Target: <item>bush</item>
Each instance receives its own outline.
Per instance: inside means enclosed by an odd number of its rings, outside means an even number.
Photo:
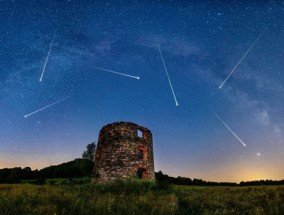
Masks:
[[[36,215],[54,214],[61,215],[69,215],[110,214],[137,214],[141,215],[156,214],[213,214],[257,214],[261,215],[270,214],[280,215],[284,214],[284,206],[283,202],[284,192],[284,186],[261,186],[249,187],[189,186],[162,186],[152,181],[143,181],[135,179],[119,180],[107,183],[93,184],[95,183],[88,183],[81,185],[68,185],[69,180],[64,180],[67,184],[55,186],[48,185],[32,185],[28,184],[20,185],[0,185],[0,214],[7,215],[21,214]]]
[[[106,192],[115,193],[145,193],[147,192],[161,189],[154,181],[144,180],[132,178],[133,179],[118,179],[110,182],[100,183],[95,184],[96,189],[102,193],[108,193]]]

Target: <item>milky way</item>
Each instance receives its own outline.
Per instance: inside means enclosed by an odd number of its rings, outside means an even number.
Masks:
[[[220,1],[195,3],[198,1],[92,1],[84,0],[56,1],[9,1],[0,1],[0,147],[0,168],[19,166],[30,166],[34,169],[57,164],[80,157],[87,144],[97,139],[99,131],[104,125],[117,121],[130,121],[149,128],[153,134],[154,146],[155,170],[174,176],[182,176],[217,181],[234,181],[264,179],[284,179],[284,143],[284,77],[283,73],[284,63],[284,4],[277,1],[256,2],[234,1],[227,3]],[[208,109],[209,105],[248,146],[242,147],[240,143]],[[27,118],[23,117],[30,112],[67,96],[71,96],[67,100]],[[237,67],[227,83],[222,86],[222,91],[218,88],[233,67]],[[117,73],[112,74],[89,67],[92,65]],[[136,77],[137,80],[125,77],[119,73]],[[173,96],[176,104],[181,103],[177,108],[173,103]],[[154,36],[158,39],[158,48]]]

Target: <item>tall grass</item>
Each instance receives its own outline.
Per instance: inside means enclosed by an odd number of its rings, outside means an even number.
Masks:
[[[183,186],[176,187],[176,192],[179,202],[180,214],[249,214],[258,215],[262,214],[265,215],[284,214],[284,185],[280,186],[263,186],[241,187],[205,187]]]
[[[103,184],[65,185],[0,185],[0,215],[19,215],[23,214],[36,215],[44,214],[59,215],[110,214],[121,214],[125,215],[132,214],[190,214],[274,214],[284,215],[284,186],[267,186],[245,187],[206,187],[184,186],[176,186],[172,187],[161,185],[148,181],[128,180],[130,181],[116,181],[111,183]]]

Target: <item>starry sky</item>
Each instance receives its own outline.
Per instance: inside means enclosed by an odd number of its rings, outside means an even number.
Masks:
[[[104,125],[118,121],[130,121],[149,128],[153,132],[154,144],[155,171],[162,170],[165,174],[215,181],[227,181],[238,182],[244,180],[269,179],[279,180],[284,178],[284,59],[284,1],[201,1],[138,1],[38,0],[0,0],[0,168],[18,166],[22,167],[29,166],[34,169],[62,163],[80,157],[87,144],[97,140],[99,131]],[[98,67],[121,73],[141,77],[137,79],[93,68]],[[156,37],[169,75],[168,79],[155,38]],[[23,117],[58,101],[59,102],[27,117]],[[220,90],[220,85],[233,70],[231,75]],[[175,105],[174,92],[179,105]],[[43,72],[43,79],[39,81]],[[245,148],[240,140],[246,144]],[[172,92],[169,79],[173,88]]]

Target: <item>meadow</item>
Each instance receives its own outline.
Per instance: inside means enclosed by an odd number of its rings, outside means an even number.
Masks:
[[[48,183],[44,185],[18,184],[0,184],[0,215],[43,214],[58,215],[121,214],[125,215],[130,214],[187,214],[251,214],[255,215],[284,214],[284,185],[274,186],[246,186],[242,187],[238,186],[234,187],[218,186],[175,186],[165,183],[157,184],[147,181],[129,180],[131,181],[118,181],[106,184],[99,184],[85,183],[80,185],[71,183],[67,184]]]

